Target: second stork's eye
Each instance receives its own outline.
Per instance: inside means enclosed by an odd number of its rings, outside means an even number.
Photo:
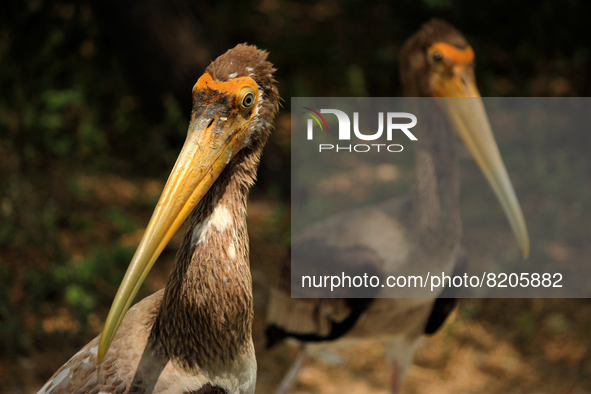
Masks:
[[[432,54],[432,58],[434,62],[438,62],[442,60],[443,56],[441,52],[437,51]]]
[[[242,106],[245,108],[249,108],[254,104],[255,98],[253,93],[249,92],[250,93],[245,94],[242,100]]]

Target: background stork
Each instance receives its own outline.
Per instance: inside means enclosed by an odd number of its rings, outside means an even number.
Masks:
[[[352,267],[359,272],[370,272],[378,267],[385,276],[410,271],[410,267],[420,266],[426,271],[452,271],[460,255],[461,225],[459,198],[459,171],[453,133],[459,135],[487,178],[505,211],[524,256],[529,255],[529,239],[522,213],[498,150],[474,80],[474,52],[463,36],[455,28],[440,20],[430,20],[403,47],[401,55],[401,79],[408,97],[439,97],[441,107],[425,105],[419,108],[418,118],[424,121],[416,144],[414,188],[410,198],[390,200],[377,205],[329,218],[294,236],[292,256],[296,261],[286,260],[280,287],[272,288],[269,298],[267,335],[270,347],[288,336],[309,344],[323,341],[358,342],[366,338],[379,338],[384,341],[388,358],[393,370],[392,390],[396,393],[409,366],[421,335],[434,332],[443,322],[453,303],[441,300],[405,298],[347,299],[291,299],[291,264],[306,272],[304,267],[341,266]],[[472,103],[444,99],[447,97],[471,97]]]

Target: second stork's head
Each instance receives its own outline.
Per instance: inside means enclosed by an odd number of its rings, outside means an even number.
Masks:
[[[133,258],[118,291],[106,321],[99,345],[98,358],[102,360],[112,341],[116,332],[141,285],[157,258],[176,231],[222,173],[229,163],[240,164],[247,173],[247,179],[253,179],[261,152],[272,128],[273,121],[279,105],[279,96],[273,74],[275,70],[272,64],[266,60],[268,53],[249,45],[239,45],[219,57],[208,66],[193,88],[193,110],[186,140],[167,182],[143,237]]]
[[[407,41],[401,52],[401,59],[400,72],[405,95],[409,97],[474,97],[479,95],[474,78],[474,51],[460,32],[449,24],[441,20],[433,19],[422,26],[420,30]]]
[[[504,209],[524,257],[529,255],[529,237],[521,209],[495,141],[487,115],[474,78],[474,51],[460,32],[449,24],[441,20],[433,19],[422,26],[420,30],[409,39],[401,50],[401,58],[400,73],[405,95],[411,97],[434,97],[442,109],[452,127],[464,143],[484,174]]]

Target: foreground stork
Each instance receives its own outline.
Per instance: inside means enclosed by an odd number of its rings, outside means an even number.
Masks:
[[[246,224],[246,201],[249,188],[254,182],[261,152],[271,131],[279,100],[272,64],[266,61],[267,53],[252,46],[238,45],[211,63],[193,88],[193,109],[187,138],[143,237],[114,300],[101,336],[94,339],[56,372],[38,394],[91,393],[123,394],[128,393],[254,393],[257,370],[251,331],[253,315],[252,283],[249,266],[249,245]],[[176,257],[176,261],[165,288],[139,302],[126,314],[141,284],[168,241],[188,216],[190,225]]]
[[[422,335],[436,331],[453,307],[454,301],[445,298],[401,299],[290,299],[290,264],[304,264],[311,267],[334,266],[348,263],[363,273],[380,266],[386,274],[411,271],[403,267],[423,267],[425,271],[451,273],[461,256],[461,225],[459,201],[459,171],[455,149],[454,132],[461,138],[487,178],[506,213],[524,256],[529,254],[529,241],[522,213],[496,144],[475,83],[473,70],[474,52],[460,32],[441,20],[432,20],[424,25],[404,46],[401,53],[401,76],[406,96],[414,97],[439,97],[438,105],[419,107],[418,118],[428,123],[416,141],[414,187],[410,198],[389,200],[378,205],[332,217],[311,227],[295,238],[292,247],[292,261],[287,260],[282,268],[280,286],[270,291],[266,334],[270,347],[287,337],[293,337],[307,344],[337,340],[337,346],[370,338],[382,339],[386,346],[386,355],[393,368],[392,392],[398,390]],[[444,97],[473,97],[468,100],[446,99]],[[282,391],[291,384],[284,381],[278,391]],[[306,251],[310,245],[314,246],[314,254]]]

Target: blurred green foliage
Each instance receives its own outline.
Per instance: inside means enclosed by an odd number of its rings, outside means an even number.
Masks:
[[[89,5],[82,1],[63,2],[21,1],[4,3],[0,19],[0,319],[0,351],[9,353],[27,351],[22,339],[24,316],[31,313],[41,318],[48,314],[45,304],[69,306],[84,331],[88,314],[99,304],[108,304],[133,252],[132,248],[115,243],[94,245],[80,261],[72,259],[58,233],[92,232],[91,220],[81,212],[85,204],[97,204],[77,182],[80,174],[141,170],[144,175],[159,174],[161,162],[157,158],[168,158],[174,155],[158,138],[159,125],[148,124],[135,106],[134,98],[108,49],[100,43],[98,30]],[[135,231],[139,227],[116,207],[106,207],[103,214],[109,219],[113,240],[117,235]],[[178,131],[186,122],[172,103],[165,127]],[[126,159],[129,152],[136,152],[138,146],[144,147],[131,162]]]

